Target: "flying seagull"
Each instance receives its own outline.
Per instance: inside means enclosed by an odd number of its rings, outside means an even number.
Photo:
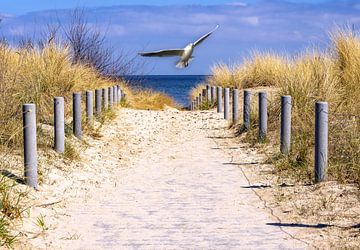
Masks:
[[[161,50],[150,52],[142,52],[138,54],[145,57],[162,57],[179,56],[180,60],[177,62],[176,67],[180,68],[184,68],[188,66],[189,63],[193,58],[192,54],[195,47],[197,46],[213,33],[219,26],[218,24],[213,30],[207,33],[201,37],[196,41],[193,43],[189,43],[185,48],[181,49],[173,49]]]

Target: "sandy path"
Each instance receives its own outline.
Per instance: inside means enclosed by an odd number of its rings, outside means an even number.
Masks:
[[[215,143],[216,130],[225,128],[227,124],[218,114],[211,112],[180,112],[173,110],[158,112],[121,109],[117,120],[107,131],[101,141],[107,141],[105,146],[104,142],[96,144],[83,153],[94,159],[88,163],[93,168],[102,169],[105,163],[111,172],[95,174],[104,177],[99,185],[89,186],[86,196],[79,195],[71,199],[65,208],[67,216],[60,216],[56,224],[41,237],[33,240],[32,244],[38,248],[73,249],[122,249],[126,248],[165,249],[185,248],[189,249],[225,249],[236,248],[247,249],[251,248],[268,249],[304,248],[301,242],[292,239],[278,227],[265,224],[275,221],[251,189],[241,170]],[[116,132],[123,130],[124,126],[128,126],[125,142],[129,143],[127,150],[134,153],[134,157],[124,164],[121,155],[118,138],[114,139]],[[243,162],[251,161],[250,157]]]

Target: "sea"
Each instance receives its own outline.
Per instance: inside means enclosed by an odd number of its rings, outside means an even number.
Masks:
[[[189,106],[190,102],[189,98],[189,94],[192,88],[196,86],[200,83],[204,81],[209,76],[205,75],[134,75],[130,76],[126,76],[125,78],[129,83],[129,85],[139,87],[146,88],[162,92],[168,95],[174,99],[176,103],[184,107]]]

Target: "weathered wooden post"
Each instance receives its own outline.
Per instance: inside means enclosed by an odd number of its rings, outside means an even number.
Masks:
[[[93,116],[93,91],[86,91],[86,114],[87,122],[90,126],[92,124]]]
[[[315,181],[318,182],[325,180],[326,176],[326,171],[328,160],[328,102],[317,102],[315,108]]]
[[[211,103],[211,86],[210,85],[206,85],[206,90],[207,102],[210,103]]]
[[[81,120],[82,116],[81,111],[81,94],[80,92],[77,92],[73,93],[73,132],[76,137],[80,139],[82,138],[82,129]]]
[[[224,91],[224,119],[229,120],[230,118],[230,90],[229,88],[225,88]]]
[[[206,103],[207,99],[207,89],[203,89],[202,92],[202,103]]]
[[[220,113],[222,112],[222,87],[218,86],[217,89],[217,112]]]
[[[122,91],[119,85],[118,86],[118,100],[119,98],[118,102],[120,103],[122,99]]]
[[[196,99],[195,104],[196,102],[195,108],[198,109],[199,109],[199,98],[197,95]]]
[[[108,88],[103,88],[103,109],[106,111],[108,109],[109,105],[109,97]]]
[[[203,102],[202,94],[199,94],[198,98],[199,96],[199,108],[200,110]]]
[[[117,92],[116,90],[116,86],[114,86],[112,87],[113,91],[113,105],[116,105],[117,104],[117,100],[116,96]]]
[[[64,115],[64,98],[62,97],[55,97],[54,100],[54,148],[56,152],[60,153],[64,153],[65,149],[65,136]]]
[[[109,106],[112,107],[113,105],[113,88],[111,87],[107,88],[109,89]]]
[[[216,100],[216,87],[215,86],[211,86],[211,103],[214,104]]]
[[[100,89],[96,89],[95,92],[95,109],[96,115],[100,116],[101,115],[102,105],[102,90]]]
[[[233,123],[236,124],[238,120],[238,98],[239,94],[238,93],[238,89],[234,89],[233,92],[233,104],[232,102],[233,111],[232,115],[233,119]]]
[[[281,99],[281,123],[280,144],[280,150],[282,154],[287,155],[289,154],[291,146],[291,118],[292,100],[291,96],[282,96]]]
[[[259,92],[259,138],[260,140],[264,140],[266,139],[267,131],[267,93],[265,92]]]
[[[36,108],[35,104],[23,104],[22,108],[23,116],[23,128],[24,150],[24,171],[25,181],[27,185],[36,189],[38,185],[37,162],[38,164],[37,157],[37,149],[36,126]]]
[[[251,102],[250,104],[251,98],[251,92],[247,90],[244,90],[244,101],[243,106],[244,104],[243,111],[243,121],[245,130],[251,129],[250,128],[250,112]]]
[[[116,85],[116,97],[117,101],[116,99],[117,103],[118,105],[120,102],[120,94],[119,96],[120,86],[118,85]]]
[[[113,99],[113,106],[117,105],[116,104],[116,91],[115,86],[111,86],[110,88],[112,89]]]

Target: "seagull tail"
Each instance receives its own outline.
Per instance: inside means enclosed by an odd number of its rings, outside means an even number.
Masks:
[[[179,60],[176,65],[177,68],[185,68],[186,66],[186,62],[181,60]]]
[[[179,60],[176,65],[177,68],[183,68],[188,67],[188,64],[192,61],[194,57],[191,56],[188,61]]]

